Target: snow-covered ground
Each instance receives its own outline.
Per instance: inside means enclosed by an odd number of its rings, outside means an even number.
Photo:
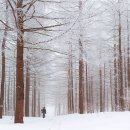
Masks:
[[[4,118],[0,120],[0,130],[130,130],[130,112],[120,112],[114,113],[116,112],[110,112],[112,113],[107,113],[89,114],[82,114],[84,115],[76,114],[68,115],[53,117],[46,117],[45,119],[41,118],[36,118],[38,117],[33,118],[33,117],[28,118],[24,118],[24,124],[14,124],[13,121],[14,121],[13,117],[4,117]]]

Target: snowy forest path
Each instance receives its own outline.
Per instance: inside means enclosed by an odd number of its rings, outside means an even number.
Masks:
[[[47,130],[62,130],[61,123],[62,125],[62,120],[61,119],[57,119],[53,118],[55,119],[50,119],[51,125],[49,129]]]

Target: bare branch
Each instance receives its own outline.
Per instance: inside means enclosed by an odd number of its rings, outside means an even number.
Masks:
[[[15,21],[16,26],[17,28],[17,22],[15,14],[15,11],[10,1],[11,0],[7,0],[12,10]]]
[[[25,32],[31,32],[39,30],[45,30],[46,32],[47,28],[57,27],[58,26],[62,26],[67,24],[69,23],[64,23],[66,24],[58,24],[44,27],[40,27],[30,28],[26,28],[22,30]]]
[[[11,27],[1,20],[0,21],[1,23],[5,25],[3,26],[7,26],[5,27],[12,29]]]
[[[60,52],[55,50],[49,49],[40,48],[32,47],[23,47],[27,49],[38,50],[44,50],[53,52],[65,55],[69,55],[66,53]]]

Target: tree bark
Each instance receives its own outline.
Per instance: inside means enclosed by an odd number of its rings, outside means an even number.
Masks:
[[[29,61],[27,61],[26,70],[26,84],[25,97],[25,116],[27,116],[28,118],[29,114],[29,102],[30,88],[30,74]],[[28,60],[28,59],[27,58],[27,60]]]
[[[84,68],[83,53],[83,36],[82,32],[83,34],[82,21],[82,11],[83,5],[81,4],[83,4],[81,0],[79,0],[79,16],[80,14],[79,23],[80,30],[79,39],[79,113],[82,114],[84,113]]]
[[[99,71],[100,81],[100,112],[103,112],[103,93],[102,80],[102,73],[101,66]]]
[[[119,44],[119,57],[118,61],[119,59],[118,63],[119,67],[118,71],[119,75],[119,108],[122,112],[124,109],[124,94],[123,79],[123,67],[122,63],[123,65],[122,60],[122,35],[121,20],[121,14],[119,9],[119,26],[118,30],[119,36],[119,42],[118,40]]]
[[[129,109],[128,107],[129,111],[130,111],[130,103],[128,94],[130,90],[130,36],[129,38],[130,34],[129,19],[129,11],[127,8],[127,75],[128,83],[127,94],[127,98],[128,102],[127,100],[128,105]]]
[[[69,59],[68,66],[68,113],[74,113],[74,101],[73,98],[74,100],[73,95],[73,69],[72,56],[72,46],[70,42],[69,53],[69,57],[68,61]]]
[[[17,3],[17,22],[16,20],[17,24],[17,52],[16,67],[16,103],[15,118],[15,123],[23,123],[24,109],[24,77],[23,79],[24,71],[23,73],[24,69],[24,63],[23,58],[24,44],[23,37],[24,33],[23,32],[23,12],[22,8],[23,0],[18,0]]]
[[[84,113],[84,66],[83,59],[84,58],[80,57],[79,62],[79,113],[82,114]],[[82,51],[83,48],[82,47],[81,41],[79,40],[80,47],[82,48],[82,49],[81,49],[81,54],[82,53],[84,52]]]
[[[5,27],[4,34],[2,44],[2,73],[1,82],[1,86],[0,101],[0,118],[2,118],[3,111],[3,107],[4,105],[3,104],[4,100],[4,96],[5,82],[5,46],[7,39],[7,29],[8,29],[6,25]],[[8,18],[7,14],[8,8],[7,1],[6,4],[6,24],[8,24]]]

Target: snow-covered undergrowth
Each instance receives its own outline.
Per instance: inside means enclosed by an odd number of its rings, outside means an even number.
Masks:
[[[116,112],[111,112],[109,113],[88,114],[82,114],[84,115],[76,114],[67,115],[63,116],[51,117],[44,118],[46,119],[34,117],[24,118],[24,124],[15,124],[13,123],[14,119],[13,117],[5,117],[2,119],[0,119],[0,130],[130,130],[130,112],[120,112],[114,113]]]

